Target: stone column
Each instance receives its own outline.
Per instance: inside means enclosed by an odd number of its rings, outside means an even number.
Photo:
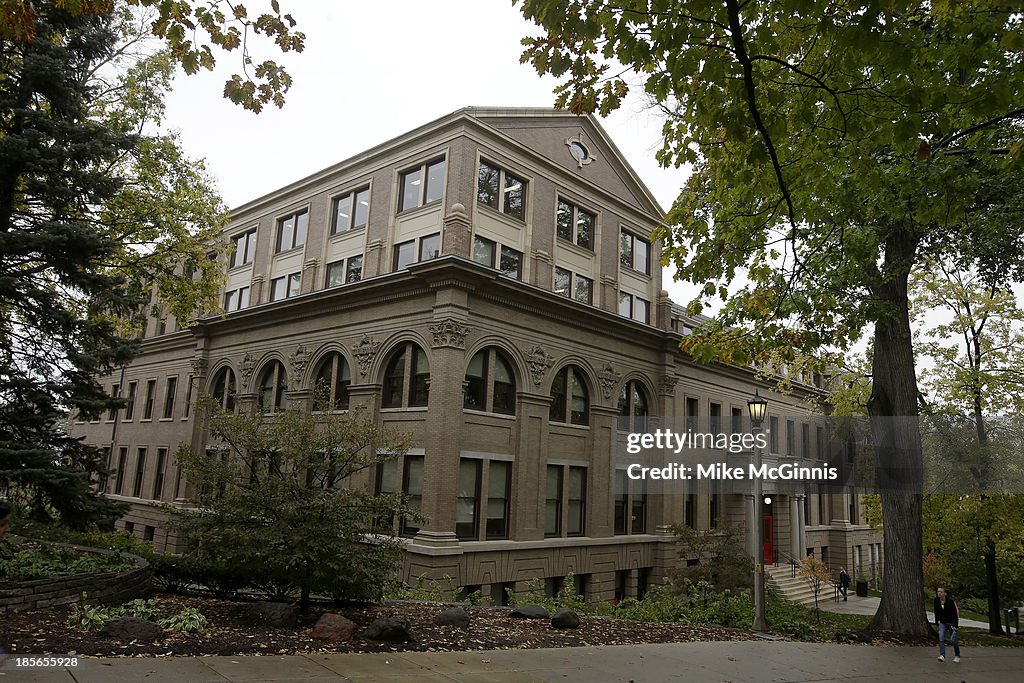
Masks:
[[[591,537],[609,537],[614,535],[614,474],[615,460],[613,452],[616,441],[616,421],[618,409],[607,406],[590,405],[591,421],[590,447],[592,455],[587,498],[591,501],[588,505],[585,534]]]
[[[803,550],[801,546],[801,536],[800,529],[803,516],[799,498],[795,495],[789,495],[790,511],[790,548],[789,553],[793,559],[799,561],[803,556]]]
[[[513,470],[513,497],[511,501],[512,530],[515,541],[544,539],[544,514],[546,483],[547,444],[550,397],[526,392],[519,392],[517,399],[517,411],[520,435]]]
[[[313,258],[304,263],[301,276],[300,289],[300,293],[307,293],[319,288],[320,284],[318,280],[319,276],[319,259]]]
[[[446,255],[455,255],[467,258],[471,258],[471,247],[472,223],[464,205],[460,203],[454,203],[443,219],[443,233],[441,254]]]
[[[455,533],[455,514],[463,416],[462,412],[463,394],[462,390],[466,367],[465,342],[470,329],[465,323],[468,313],[468,291],[457,286],[441,285],[436,293],[433,322],[429,326],[432,350],[430,356],[430,387],[425,435],[424,477],[422,507],[426,521],[414,540],[415,544],[435,546],[458,545]]]

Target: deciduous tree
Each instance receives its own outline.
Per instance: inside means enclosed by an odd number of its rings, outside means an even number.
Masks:
[[[693,173],[668,214],[669,227],[662,235],[678,277],[704,286],[694,311],[719,296],[725,303],[714,323],[684,341],[696,359],[747,363],[774,348],[821,357],[822,348],[842,351],[868,333],[873,343],[869,408],[878,470],[906,472],[906,488],[882,495],[885,523],[885,590],[874,626],[909,634],[927,634],[928,626],[922,612],[921,497],[913,492],[922,469],[917,386],[909,311],[908,279],[914,266],[928,259],[1018,280],[1024,269],[1020,127],[1024,114],[1024,43],[1018,6],[997,0],[963,3],[952,0],[835,3],[818,0],[707,3],[702,0],[657,0],[608,3],[603,0],[523,0],[523,13],[541,26],[542,35],[526,40],[525,62],[563,79],[556,102],[577,112],[608,112],[621,104],[632,72],[665,118],[659,159],[666,165],[692,164]],[[892,416],[912,418],[895,428]]]

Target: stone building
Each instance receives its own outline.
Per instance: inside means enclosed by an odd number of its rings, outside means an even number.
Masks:
[[[452,576],[459,585],[501,598],[505,588],[539,577],[553,590],[570,573],[589,600],[638,595],[679,561],[670,525],[688,524],[705,530],[752,515],[752,498],[693,487],[687,495],[654,496],[627,485],[612,456],[619,416],[705,417],[712,422],[744,415],[755,386],[771,400],[768,424],[778,435],[765,459],[818,459],[808,400],[821,393],[813,380],[782,396],[747,368],[697,365],[678,350],[679,342],[696,323],[663,292],[658,243],[649,237],[664,213],[594,118],[550,110],[464,108],[235,209],[223,237],[232,247],[223,299],[225,311],[181,330],[173,318],[150,321],[138,358],[103,384],[128,398],[128,407],[100,422],[73,425],[74,432],[110,449],[109,495],[132,504],[119,526],[173,550],[157,501],[186,505],[189,491],[172,457],[181,441],[204,448],[191,405],[199,391],[244,410],[312,407],[312,388],[320,379],[331,386],[336,410],[362,406],[380,423],[411,433],[414,446],[403,459],[384,466],[360,485],[408,492],[427,519],[421,527],[399,523],[394,531],[408,537],[404,576]],[[880,538],[862,524],[854,492],[815,490],[778,496],[768,511],[773,556],[799,558],[812,549],[832,564],[865,567],[880,560]]]

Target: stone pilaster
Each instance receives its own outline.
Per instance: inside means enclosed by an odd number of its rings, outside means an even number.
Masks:
[[[471,244],[472,224],[465,207],[460,203],[454,203],[443,219],[442,255],[455,255],[470,259],[471,251]]]

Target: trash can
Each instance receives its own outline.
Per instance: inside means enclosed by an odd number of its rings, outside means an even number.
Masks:
[[[866,580],[858,579],[856,582],[856,595],[859,597],[868,597],[868,583]]]

